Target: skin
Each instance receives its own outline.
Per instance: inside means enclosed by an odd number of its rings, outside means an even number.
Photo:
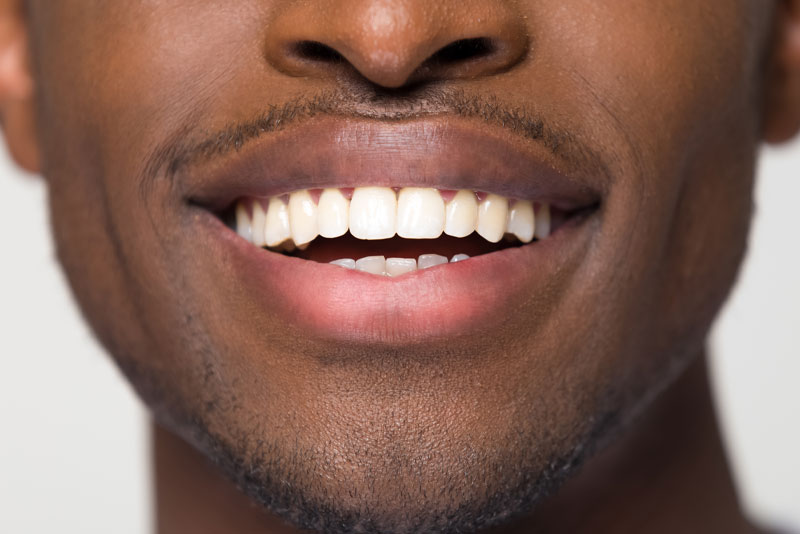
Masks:
[[[625,475],[608,498],[608,508],[628,517],[643,502],[687,526],[724,525],[741,530],[715,432],[691,431],[712,419],[698,363],[709,327],[735,279],[745,248],[752,203],[753,175],[759,144],[790,139],[800,126],[800,2],[791,0],[456,1],[370,0],[172,0],[32,0],[26,3],[0,1],[0,107],[7,144],[19,165],[46,178],[58,256],[87,320],[152,411],[155,420],[163,533],[186,531],[186,523],[208,514],[208,533],[229,530],[234,520],[248,521],[247,531],[292,532],[276,516],[302,527],[339,531],[410,532],[488,529],[501,524],[525,533],[537,524],[568,531],[570,502],[595,518],[594,532],[613,527],[593,505],[587,481]],[[372,113],[423,102],[430,90],[492,100],[503,109],[533,112],[598,157],[610,176],[588,252],[579,267],[558,277],[544,294],[521,293],[506,315],[486,328],[452,338],[414,342],[348,343],[304,335],[259,305],[233,282],[224,260],[207,252],[182,183],[159,176],[142,186],[154,153],[175,139],[198,138],[305,96],[333,94],[346,107],[365,94],[382,94]],[[477,34],[501,43],[497,54],[457,64],[425,62],[446,44]],[[579,464],[669,388],[639,424],[533,515],[528,514]],[[662,492],[630,490],[635,466],[652,466],[656,457],[673,466]],[[688,513],[683,490],[703,482],[723,495],[702,513]],[[285,45],[303,40],[323,41],[345,59],[337,62],[314,60]],[[204,456],[244,489],[249,502],[205,464]],[[193,516],[173,497],[194,487]],[[648,448],[646,428],[677,446]],[[250,500],[268,511],[250,520]],[[655,513],[636,526],[667,523]],[[696,465],[714,465],[704,480]],[[695,446],[678,450],[681,436]]]

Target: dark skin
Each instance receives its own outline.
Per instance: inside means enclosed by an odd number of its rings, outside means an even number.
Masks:
[[[792,0],[478,1],[93,0],[31,1],[0,1],[0,108],[8,145],[19,165],[46,178],[59,259],[88,322],[150,408],[159,430],[155,431],[160,533],[199,531],[192,523],[202,519],[203,532],[295,532],[297,527],[344,531],[399,532],[500,529],[504,532],[556,531],[749,531],[737,510],[713,421],[700,358],[709,327],[732,285],[745,250],[758,145],[790,139],[800,127],[800,2]],[[389,319],[350,342],[301,331],[276,295],[268,306],[253,296],[201,222],[208,215],[192,196],[193,186],[217,161],[202,161],[173,177],[152,164],[160,149],[213,134],[297,99],[331,95],[339,115],[308,118],[310,126],[360,110],[347,124],[391,128],[389,112],[402,112],[407,128],[420,123],[433,95],[460,96],[539,119],[581,154],[589,154],[606,176],[597,206],[584,225],[587,241],[542,283],[522,283],[499,313],[462,333],[409,332],[392,338]],[[476,116],[462,117],[446,106],[424,120],[434,127],[458,124],[533,153],[543,144]],[[493,43],[492,52],[462,61],[428,61],[450,43],[476,36]],[[316,41],[335,51],[336,62],[293,45]],[[548,500],[548,496],[585,460],[587,468]],[[699,511],[686,495],[712,495]],[[296,151],[315,150],[298,141]]]

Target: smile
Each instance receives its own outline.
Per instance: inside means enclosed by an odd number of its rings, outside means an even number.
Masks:
[[[550,235],[553,218],[550,205],[469,190],[451,191],[414,187],[398,188],[368,187],[332,188],[298,191],[265,199],[245,199],[237,202],[234,215],[235,229],[240,236],[256,246],[320,262],[324,262],[377,275],[396,277],[445,264],[465,261],[472,257],[544,239]],[[563,221],[567,214],[557,213],[554,220]]]
[[[184,169],[176,176],[189,194],[201,235],[208,237],[207,251],[228,268],[233,280],[267,315],[281,317],[287,325],[319,337],[375,342],[421,340],[459,335],[503,321],[507,310],[532,297],[540,299],[542,308],[555,305],[570,277],[582,265],[599,210],[602,183],[600,175],[561,172],[550,151],[523,143],[490,129],[433,120],[392,124],[328,120],[294,128],[269,139],[260,139],[212,164]],[[309,147],[299,155],[298,146]]]

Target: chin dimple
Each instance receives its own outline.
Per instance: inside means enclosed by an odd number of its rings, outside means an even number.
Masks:
[[[462,239],[477,233],[487,243],[497,243],[503,240],[524,244],[547,238],[551,231],[550,205],[466,190],[452,191],[413,187],[399,188],[366,186],[346,189],[301,190],[268,198],[248,198],[240,200],[235,207],[235,229],[240,236],[254,245],[279,252],[290,252],[298,248],[303,250],[319,238],[335,239],[349,234],[360,241],[381,241],[397,237],[409,240],[435,240],[442,236]],[[467,260],[467,254],[457,254],[451,258],[435,254],[424,254],[416,258],[387,258],[377,255],[354,259],[344,258],[330,262],[342,267],[388,276],[398,276],[433,266]]]

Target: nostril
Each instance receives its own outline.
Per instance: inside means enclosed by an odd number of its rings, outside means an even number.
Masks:
[[[479,59],[491,55],[496,51],[496,47],[492,40],[488,38],[469,38],[455,41],[443,47],[428,58],[427,63],[434,65],[451,65]]]
[[[295,43],[291,48],[291,52],[298,58],[307,61],[332,64],[337,64],[346,62],[345,57],[335,49],[318,41],[305,40]]]

